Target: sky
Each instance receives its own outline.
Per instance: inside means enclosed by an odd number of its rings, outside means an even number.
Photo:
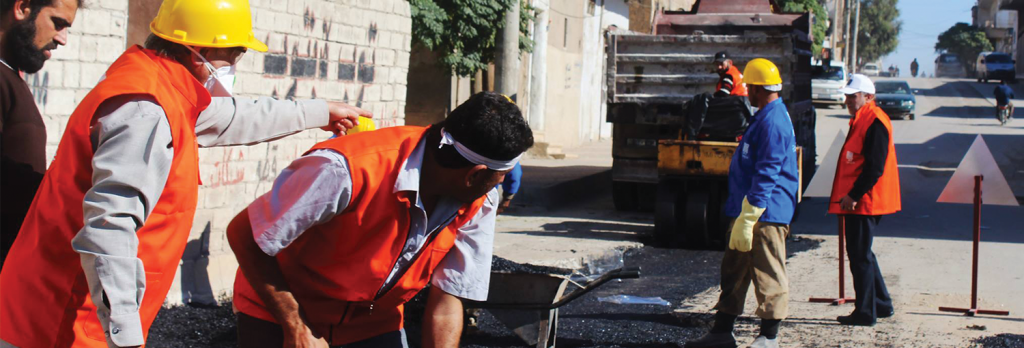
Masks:
[[[902,27],[898,45],[896,51],[882,59],[882,69],[887,69],[892,63],[900,68],[901,76],[909,76],[911,60],[917,58],[921,71],[932,75],[934,70],[934,60],[939,55],[935,53],[934,48],[938,35],[945,31],[958,22],[971,23],[971,9],[975,4],[976,0],[898,0],[897,6],[899,10]]]

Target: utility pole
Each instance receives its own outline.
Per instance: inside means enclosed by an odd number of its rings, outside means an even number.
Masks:
[[[534,49],[532,53],[531,78],[529,109],[527,114],[530,126],[535,131],[543,131],[544,129],[546,102],[546,84],[547,80],[546,67],[547,63],[546,56],[548,37],[548,32],[549,10],[547,1],[536,1],[532,4],[535,9],[535,16],[533,29],[534,39]]]
[[[501,49],[500,53],[496,59],[496,65],[495,87],[497,92],[508,96],[516,100],[519,60],[519,50],[520,4],[519,0],[514,0],[511,9],[506,11],[504,20],[505,24],[502,32],[500,44]]]
[[[860,14],[861,0],[854,0],[856,4],[855,11],[855,16],[853,36],[853,42],[851,51],[852,57],[852,62],[853,72],[859,72],[858,56],[857,51],[857,45],[859,34],[859,20]]]
[[[845,43],[843,53],[843,60],[851,69],[847,70],[852,72],[851,57],[850,53],[851,39],[851,27],[850,23],[852,19],[852,15],[851,0],[843,0],[844,4],[843,9],[845,13],[845,22],[844,20],[845,29],[844,33],[845,39]]]

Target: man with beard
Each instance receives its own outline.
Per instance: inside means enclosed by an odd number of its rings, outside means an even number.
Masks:
[[[68,29],[72,24],[83,0],[0,0],[0,66],[0,141],[0,158],[2,162],[0,173],[0,198],[0,263],[1,267],[21,225],[43,176],[46,166],[45,152],[46,134],[45,126],[27,84],[21,77],[21,73],[37,73],[51,55],[51,50],[67,43]]]
[[[747,96],[747,91],[746,86],[743,82],[743,76],[728,57],[727,51],[717,52],[714,57],[717,71],[720,77],[714,96],[719,97],[732,95],[737,96]]]
[[[340,133],[357,125],[357,116],[371,117],[369,112],[343,103],[320,100],[283,100],[231,97],[236,65],[249,49],[265,52],[268,48],[253,35],[249,0],[164,0],[150,27],[151,33],[144,46],[131,46],[107,69],[104,78],[82,99],[67,121],[58,149],[44,177],[9,253],[13,266],[0,269],[0,348],[74,347],[79,348],[136,347],[144,345],[148,331],[171,288],[192,227],[199,202],[200,170],[199,147],[234,146],[270,141],[311,128],[322,128]]]

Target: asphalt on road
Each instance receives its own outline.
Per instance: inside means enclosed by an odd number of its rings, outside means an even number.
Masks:
[[[1019,198],[1024,192],[1024,119],[1000,128],[995,121],[989,99],[993,85],[964,80],[908,79],[914,89],[919,89],[917,121],[893,121],[903,187],[904,211],[885,220],[875,247],[895,298],[912,293],[914,297],[947,294],[943,299],[963,300],[969,292],[970,206],[933,203],[977,134],[983,134],[1002,170]],[[557,344],[563,347],[675,347],[704,333],[711,321],[710,311],[693,303],[695,294],[716,292],[721,252],[660,249],[648,246],[625,253],[626,266],[642,266],[643,278],[609,283],[561,308]],[[992,257],[982,259],[983,304],[993,304],[1015,312],[1010,319],[972,318],[971,322],[956,315],[944,315],[932,310],[927,313],[898,313],[897,318],[928,315],[926,325],[947,325],[953,330],[978,330],[978,337],[962,343],[950,342],[951,346],[992,347],[1024,347],[1024,329],[1009,333],[994,331],[1008,320],[1019,322],[1024,309],[1018,302],[1024,283],[1018,265],[1024,263],[1024,230],[1020,225],[1021,207],[984,207],[983,212],[983,252]],[[229,302],[218,309],[179,307],[162,309],[150,337],[150,347],[232,347],[234,341]],[[802,217],[793,224],[793,235],[788,243],[789,255],[835,247],[834,217],[825,216],[823,199],[808,199],[801,205]],[[464,334],[463,347],[515,347],[526,346],[485,311],[480,317],[480,331]],[[836,325],[814,326],[797,322],[784,325],[784,333],[822,336],[818,342],[803,336],[798,346],[863,346],[835,336],[849,335],[849,331],[836,331]],[[819,109],[818,144],[820,157],[825,155],[836,131],[847,126],[849,118],[844,109]],[[596,298],[619,294],[663,297],[672,306],[622,305],[598,302]],[[653,227],[652,220],[630,215],[630,239],[646,242]],[[884,346],[915,347],[913,338],[881,332],[875,335]],[[607,217],[599,211],[611,205],[591,202],[585,212],[546,214]],[[820,313],[800,313],[804,316],[834,317],[833,313],[850,310],[823,305]],[[810,286],[818,280],[791,279],[792,286]],[[756,326],[756,320],[742,317],[739,326]],[[410,315],[406,323],[413,329],[418,323],[418,315]],[[815,268],[835,268],[834,263],[823,262]],[[495,267],[530,268],[507,263]],[[827,338],[840,339],[828,345]],[[813,327],[796,331],[795,326]],[[585,234],[575,234],[574,238],[586,238]],[[795,295],[791,301],[804,301]],[[917,240],[928,240],[927,247]]]

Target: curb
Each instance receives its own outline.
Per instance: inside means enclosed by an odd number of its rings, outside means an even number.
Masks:
[[[540,207],[550,210],[557,210],[564,207],[588,202],[591,199],[603,195],[610,194],[612,177],[610,168],[591,174],[546,185],[529,185],[529,169],[524,166],[524,186],[516,196],[512,204],[534,207]]]

